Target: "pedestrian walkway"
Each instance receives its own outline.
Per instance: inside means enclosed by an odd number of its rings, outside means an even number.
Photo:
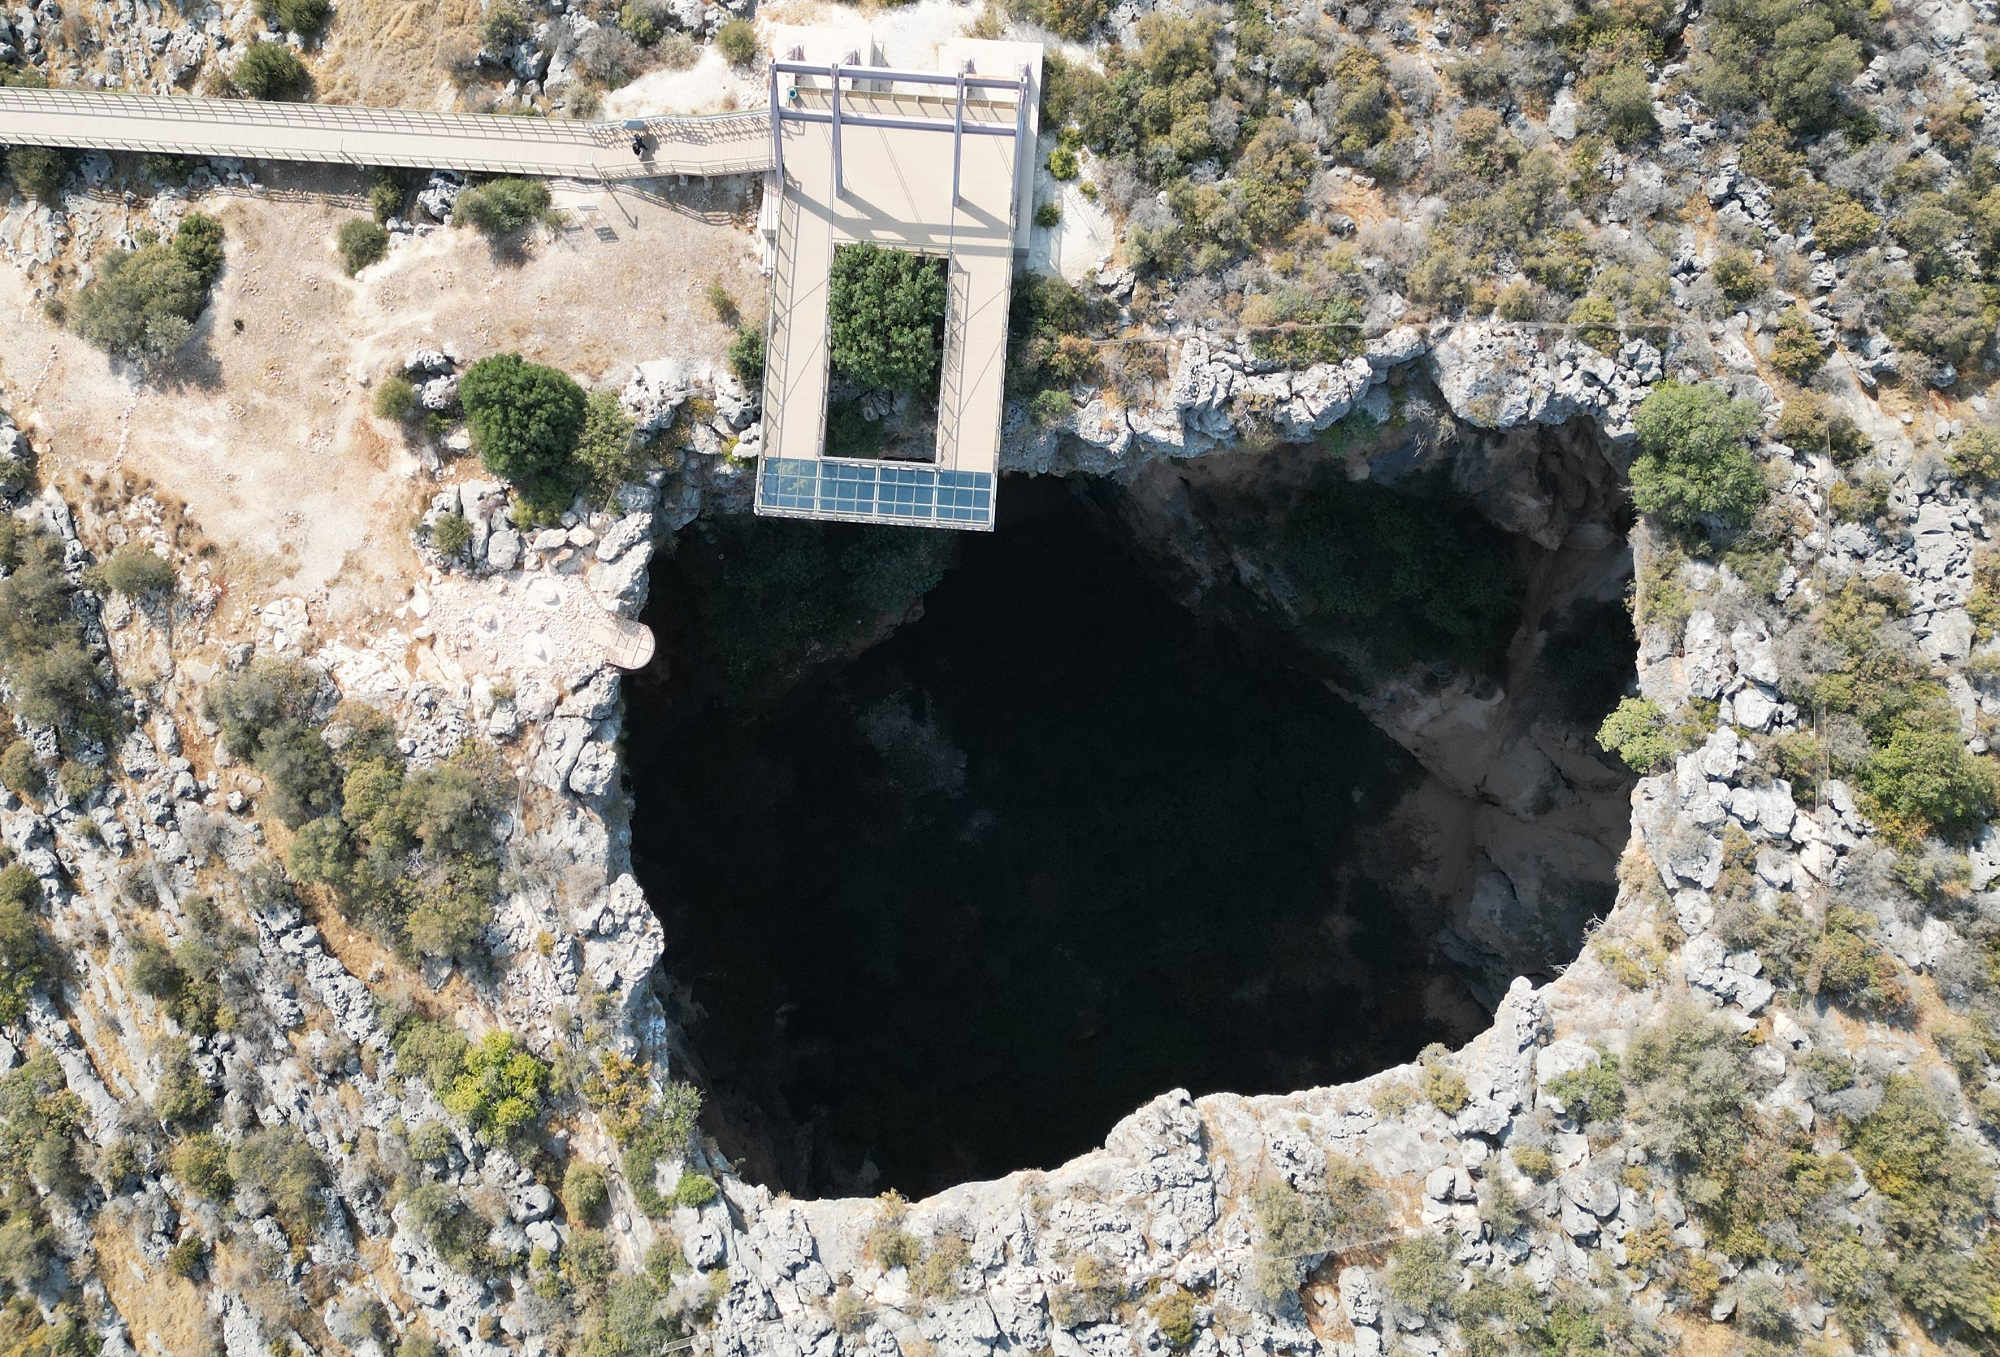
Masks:
[[[674,174],[709,176],[762,172],[772,167],[772,144],[766,111],[611,122],[578,122],[537,117],[453,114],[331,105],[9,87],[0,89],[0,144],[29,145],[525,175],[615,181]],[[633,137],[642,137],[643,155],[633,153]]]

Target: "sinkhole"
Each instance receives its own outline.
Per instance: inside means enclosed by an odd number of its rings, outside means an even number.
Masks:
[[[686,1045],[680,1062],[706,1089],[708,1127],[749,1176],[804,1197],[899,1190],[915,1198],[958,1181],[1053,1165],[1098,1145],[1117,1120],[1164,1090],[1278,1092],[1359,1077],[1484,1028],[1490,999],[1449,944],[1450,904],[1418,883],[1471,890],[1477,870],[1432,871],[1466,832],[1447,816],[1405,824],[1432,779],[1414,756],[1328,687],[1343,663],[1240,605],[1201,608],[1131,528],[1131,492],[1101,484],[1011,476],[996,532],[966,535],[729,517],[695,522],[654,565],[650,612],[663,659],[636,680],[628,706],[635,867],[668,936],[661,984]],[[1609,905],[1609,890],[1567,901],[1556,950],[1573,957],[1580,923]],[[1541,629],[1615,633],[1624,613],[1574,605]],[[1593,682],[1614,701],[1632,666],[1629,625]]]

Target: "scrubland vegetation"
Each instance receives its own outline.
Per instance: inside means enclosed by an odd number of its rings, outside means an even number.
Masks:
[[[102,260],[96,277],[78,293],[70,314],[75,328],[82,337],[111,351],[136,356],[162,356],[185,345],[208,301],[209,291],[224,262],[221,224],[211,217],[192,212],[185,217],[169,242],[151,241],[132,252],[113,251]]]

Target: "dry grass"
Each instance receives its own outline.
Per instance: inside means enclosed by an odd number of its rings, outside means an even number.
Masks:
[[[219,1337],[208,1314],[203,1294],[191,1283],[173,1276],[163,1268],[152,1268],[141,1259],[127,1229],[101,1212],[93,1221],[98,1272],[118,1312],[132,1322],[132,1338],[140,1351],[158,1357],[206,1357],[220,1350]]]
[[[338,6],[315,71],[320,102],[446,110],[457,106],[457,92],[450,75],[454,56],[474,50],[481,8],[476,0],[349,0]]]

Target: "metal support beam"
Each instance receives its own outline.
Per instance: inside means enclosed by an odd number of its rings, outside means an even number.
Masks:
[[[833,188],[835,199],[844,198],[844,181],[842,157],[841,116],[840,98],[841,68],[837,61],[829,69],[831,81],[831,112],[833,167]]]
[[[952,194],[951,200],[955,209],[960,200],[962,141],[965,123],[966,74],[961,70],[958,74],[958,80],[954,128]]]
[[[845,109],[840,113],[839,122],[842,127],[869,127],[916,131],[935,131],[949,133],[960,130],[952,119],[928,119],[878,116]],[[994,136],[1016,139],[1019,135],[1017,124],[969,121],[962,126],[962,134]],[[829,113],[808,110],[786,109],[781,116],[787,121],[827,124],[834,121]]]
[[[773,159],[777,182],[782,190],[784,179],[784,169],[782,149],[782,129],[778,74],[774,64],[769,76],[769,102]]]
[[[919,72],[887,67],[867,66],[865,70],[867,79],[900,83],[918,83],[946,86],[956,86],[960,77],[944,72]],[[790,74],[828,76],[835,67],[792,61],[772,62],[773,69]],[[967,85],[978,88],[1013,89],[1021,83],[1018,79],[998,76],[968,75],[962,77]]]

